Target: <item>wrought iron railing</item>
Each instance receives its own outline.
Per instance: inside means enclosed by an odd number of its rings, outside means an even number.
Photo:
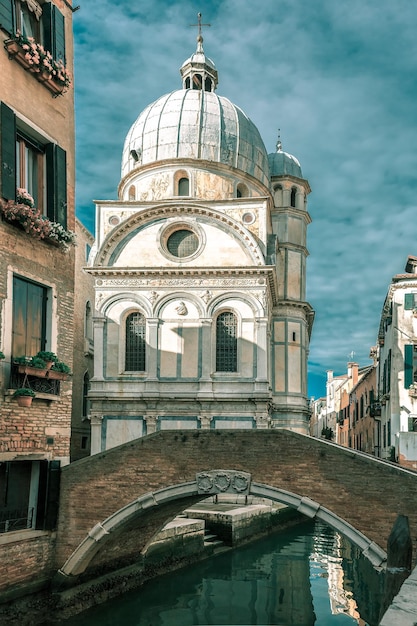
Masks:
[[[33,523],[34,508],[16,509],[12,509],[0,510],[0,533],[4,533],[31,528]]]
[[[13,364],[11,369],[10,386],[11,389],[16,389],[22,387],[30,388],[37,393],[41,393],[53,395],[60,395],[60,380],[54,379],[45,376],[37,376],[26,373],[19,372],[19,367]]]

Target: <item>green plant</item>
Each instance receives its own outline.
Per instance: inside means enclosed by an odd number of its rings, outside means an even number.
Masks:
[[[58,359],[55,353],[46,351],[39,351],[36,356],[37,357],[44,360],[45,362],[49,362],[51,361],[56,362]]]
[[[51,369],[62,373],[69,374],[71,373],[71,370],[69,366],[63,362],[59,360],[55,361]]]
[[[33,390],[29,388],[23,387],[24,388],[19,388],[14,391],[13,396],[14,397],[24,396],[28,396],[35,397],[36,395],[34,391]]]
[[[46,369],[46,361],[38,356],[33,356],[35,357],[32,357],[29,363],[29,366],[32,367],[39,369]]]
[[[21,365],[27,365],[29,364],[31,360],[30,357],[22,356],[18,357],[16,357],[13,359],[14,363]]]
[[[0,353],[0,360],[4,360],[5,358],[5,356],[3,352],[1,350]]]

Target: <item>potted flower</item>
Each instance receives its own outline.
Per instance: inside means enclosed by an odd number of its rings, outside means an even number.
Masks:
[[[13,395],[17,400],[18,405],[22,407],[30,407],[33,399],[36,395],[34,391],[29,388],[23,387],[15,390]]]
[[[48,351],[39,351],[36,356],[36,357],[45,361],[47,370],[48,368],[49,370],[58,359],[55,353]]]
[[[23,357],[16,357],[13,362],[18,365],[18,372],[21,373],[33,376],[42,377],[46,376],[47,369],[47,365],[45,360],[37,356],[31,357],[21,356]]]
[[[69,374],[71,374],[71,370],[69,366],[62,361],[56,360],[53,364],[51,368],[48,372],[48,377],[52,379],[62,380],[66,380]]]

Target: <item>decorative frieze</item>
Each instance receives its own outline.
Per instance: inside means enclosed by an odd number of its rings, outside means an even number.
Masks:
[[[196,478],[198,493],[208,495],[222,493],[233,493],[243,495],[248,495],[250,489],[251,477],[250,473],[231,470],[212,470],[214,471],[203,472],[196,474]]]

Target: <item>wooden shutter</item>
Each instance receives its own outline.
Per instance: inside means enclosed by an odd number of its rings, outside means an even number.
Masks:
[[[60,482],[60,461],[53,460],[55,461],[50,461],[48,470],[48,481],[46,499],[46,506],[44,528],[46,530],[54,530],[56,527],[58,517]]]
[[[47,292],[46,288],[15,276],[13,280],[13,317],[12,340],[12,353],[14,357],[19,356],[33,356],[40,350],[45,349],[46,345],[45,341],[46,323],[46,308]]]
[[[52,55],[55,60],[61,60],[65,63],[65,19],[62,13],[58,10],[56,6],[51,3],[43,4],[42,18],[44,33],[44,47],[51,52]]]
[[[411,293],[406,293],[404,296],[404,306],[405,310],[411,310],[414,308],[415,304],[415,295],[417,294]]]
[[[16,119],[12,110],[2,102],[0,106],[0,137],[1,165],[0,172],[1,194],[3,198],[14,200],[16,199]]]
[[[14,33],[13,20],[13,0],[0,0],[0,28],[5,31],[10,35]]]
[[[414,346],[409,344],[408,344],[404,346],[404,386],[407,390],[413,382],[413,360]]]
[[[66,230],[67,226],[67,191],[66,168],[66,152],[56,144],[47,144],[45,151],[47,163],[47,217],[52,221],[60,223]]]

